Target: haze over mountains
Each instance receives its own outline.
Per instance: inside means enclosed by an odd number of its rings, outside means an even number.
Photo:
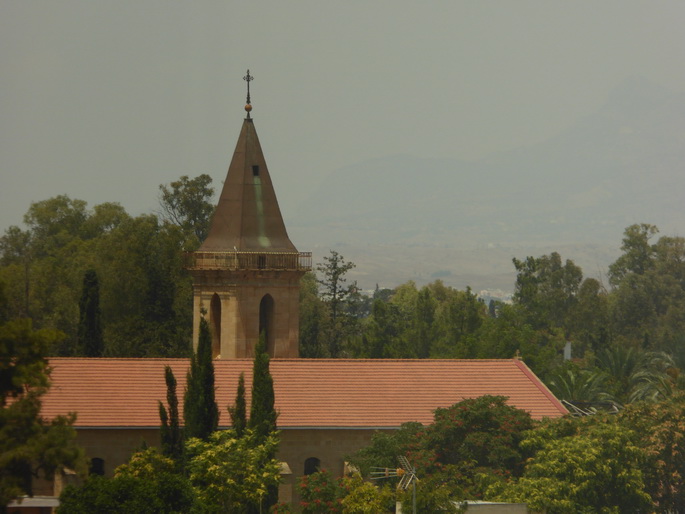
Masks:
[[[643,79],[631,78],[615,89],[597,112],[539,144],[489,156],[476,162],[395,155],[366,161],[333,172],[287,222],[294,241],[301,250],[313,249],[317,261],[332,247],[357,264],[354,276],[364,288],[393,286],[411,279],[422,283],[438,278],[456,287],[513,289],[514,271],[511,258],[548,253],[555,250],[583,267],[586,276],[600,276],[619,253],[623,229],[630,224],[644,222],[656,224],[664,235],[683,235],[685,226],[685,92],[672,92]]]

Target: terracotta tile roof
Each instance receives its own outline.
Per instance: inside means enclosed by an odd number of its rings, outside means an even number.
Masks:
[[[461,400],[489,394],[508,396],[510,404],[529,411],[534,418],[558,417],[568,412],[521,360],[386,360],[326,359],[272,359],[270,368],[275,384],[276,406],[279,412],[278,424],[280,428],[392,428],[408,421],[432,422],[434,408],[449,406]],[[48,417],[75,411],[78,415],[77,427],[159,427],[158,400],[167,401],[163,366],[170,365],[178,382],[177,393],[182,404],[189,361],[185,359],[54,358],[49,361],[52,367],[52,386],[43,403],[43,414]],[[251,387],[252,361],[247,359],[215,361],[216,387],[222,427],[230,424],[226,406],[234,402],[239,374],[245,372],[248,407]]]

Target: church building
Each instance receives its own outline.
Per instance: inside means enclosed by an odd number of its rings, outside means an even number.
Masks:
[[[194,295],[194,348],[197,344],[200,316],[209,320],[215,366],[216,397],[220,412],[219,426],[225,429],[231,422],[226,408],[234,402],[239,375],[244,372],[248,392],[252,381],[252,358],[260,332],[265,331],[270,356],[281,442],[278,458],[282,463],[281,501],[297,501],[295,487],[298,477],[324,467],[338,477],[344,473],[346,456],[369,444],[374,431],[398,429],[403,422],[432,423],[434,409],[449,406],[462,400],[487,395],[506,395],[509,404],[528,411],[534,419],[567,415],[566,409],[521,360],[440,360],[300,359],[298,354],[299,280],[311,267],[311,254],[299,252],[288,236],[251,114],[248,70],[248,98],[246,112],[208,236],[197,251],[185,255],[187,269],[192,276]],[[189,359],[51,358],[52,386],[43,403],[43,413],[47,418],[76,411],[78,440],[93,465],[107,477],[142,444],[159,445],[158,401],[166,399],[164,369],[168,364],[175,372],[181,404]],[[57,496],[58,490],[45,492]]]

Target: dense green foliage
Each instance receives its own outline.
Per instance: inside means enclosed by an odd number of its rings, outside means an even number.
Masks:
[[[362,358],[511,358],[518,355],[547,383],[559,398],[586,406],[590,403],[619,407],[635,401],[664,399],[685,385],[685,238],[664,236],[654,243],[651,239],[659,232],[655,226],[643,224],[630,226],[625,230],[622,247],[623,253],[608,269],[609,283],[606,287],[596,278],[584,278],[581,268],[557,253],[512,260],[517,273],[512,304],[491,302],[487,307],[468,288],[463,292],[447,286],[439,280],[421,287],[410,281],[393,289],[376,289],[372,297],[361,296],[356,292],[337,304],[337,317],[345,316],[348,321],[335,344],[337,355]],[[351,267],[334,251],[317,270],[324,275],[318,295],[314,276],[304,276],[301,296],[301,353],[303,357],[323,357],[332,355],[325,343],[331,316],[331,299]],[[571,346],[573,361],[563,361],[564,346]]]
[[[603,512],[607,513],[652,512],[685,512],[685,396],[679,394],[660,402],[636,402],[617,413],[532,422],[526,413],[507,406],[501,397],[485,397],[461,402],[447,409],[438,409],[433,423],[427,426],[409,422],[396,432],[375,434],[370,445],[350,458],[367,475],[372,466],[397,468],[397,456],[405,455],[416,469],[418,477],[417,498],[422,511],[438,511],[452,502],[478,499],[526,503],[535,511],[554,513]],[[410,499],[406,494],[402,499],[407,509]]]
[[[214,190],[211,186],[212,179],[209,175],[203,174],[191,179],[187,176],[183,176],[177,181],[171,182],[169,186],[160,185],[160,203],[162,210],[162,218],[166,221],[180,227],[185,233],[194,235],[200,244],[208,235],[211,217],[214,211],[214,206],[208,201],[214,195]]]
[[[334,358],[342,356],[342,343],[354,330],[356,319],[351,314],[358,296],[356,283],[346,284],[347,280],[345,274],[355,267],[354,263],[346,261],[338,252],[331,250],[329,256],[324,256],[324,262],[319,264],[316,268],[320,275],[317,280],[321,287],[320,292],[321,299],[326,308],[324,312],[326,316],[322,319],[321,325],[323,334],[323,340],[326,344],[327,355]]]
[[[300,477],[298,481],[298,490],[300,497],[300,507],[302,514],[315,514],[329,512],[342,512],[342,500],[345,495],[345,490],[343,486],[342,479],[336,479],[326,470],[320,470],[312,474]]]
[[[253,366],[250,416],[247,425],[254,438],[255,442],[259,444],[266,444],[273,439],[272,452],[266,456],[271,459],[275,459],[278,442],[276,421],[278,416],[275,406],[275,395],[273,381],[270,371],[270,358],[266,348],[266,334],[262,332],[256,345]],[[266,495],[259,501],[261,506],[268,508],[277,503],[278,499],[278,491],[277,484],[272,484],[267,487]],[[251,513],[260,511],[255,506],[250,509]],[[242,437],[246,437],[243,432]]]
[[[396,455],[410,455],[434,493],[419,499],[427,510],[451,496],[523,498],[554,513],[576,504],[593,511],[624,509],[628,505],[592,487],[599,481],[610,481],[635,505],[650,504],[660,512],[685,510],[682,391],[685,387],[685,237],[658,236],[657,227],[638,223],[625,229],[620,255],[607,271],[608,284],[586,276],[574,262],[555,253],[512,260],[517,273],[512,304],[483,304],[469,288],[461,292],[438,281],[420,287],[411,281],[392,289],[377,289],[371,297],[361,296],[355,284],[346,284],[346,274],[355,266],[333,250],[302,282],[300,294],[300,348],[302,357],[415,358],[511,358],[518,354],[549,386],[557,396],[589,414],[604,409],[621,412],[601,427],[590,421],[568,421],[531,428],[530,422],[511,412],[502,399],[470,400],[475,403],[436,411],[436,420],[429,428],[410,423],[394,434],[378,434],[370,448],[357,455],[360,465],[396,466]],[[37,417],[41,394],[48,385],[43,355],[190,356],[192,282],[182,267],[182,250],[195,250],[209,227],[211,183],[206,175],[161,186],[161,215],[131,216],[116,202],[87,207],[85,202],[60,196],[32,204],[24,218],[25,228],[10,227],[0,239],[0,350],[31,363],[28,383],[14,375],[21,367],[2,360],[0,374],[3,397],[0,441],[7,447],[0,462],[3,493],[26,490],[28,471],[50,473],[77,456],[70,444],[71,421],[65,418],[49,424]],[[188,385],[186,424],[191,434],[209,440],[217,421],[208,327],[203,326]],[[276,423],[267,354],[260,348],[256,352],[250,425],[262,443],[274,434]],[[160,404],[166,454],[178,453],[173,396],[167,396],[168,410]],[[237,430],[245,416],[239,394],[231,414]],[[57,440],[61,442],[45,463],[35,456]],[[574,359],[564,362],[562,351],[570,343]],[[594,479],[581,483],[575,480],[592,468]],[[17,319],[31,317],[37,331]],[[25,354],[11,340],[25,340]],[[22,425],[21,437],[7,428]]]
[[[195,493],[188,478],[179,472],[176,462],[162,455],[154,447],[135,453],[128,462],[117,468],[113,478],[106,478],[95,475],[90,477],[82,486],[69,486],[61,493],[59,513],[127,512],[156,513],[175,513],[179,514],[191,512],[197,506]]]
[[[521,446],[531,451],[534,455],[527,463],[522,477],[506,483],[498,483],[491,486],[487,494],[490,499],[527,503],[534,510],[555,513],[596,512],[617,513],[644,512],[651,506],[651,499],[645,488],[641,464],[645,453],[635,444],[636,435],[614,420],[605,420],[601,423],[564,420],[543,425],[528,433]]]
[[[193,179],[183,177],[168,188],[163,186],[160,200],[163,213],[176,212],[176,217],[147,214],[132,218],[118,203],[103,203],[88,210],[86,202],[62,195],[32,204],[24,217],[25,229],[12,225],[0,239],[0,278],[7,301],[7,318],[30,317],[37,328],[59,329],[67,336],[48,350],[51,355],[85,355],[86,348],[79,344],[79,331],[85,328],[79,306],[87,291],[84,286],[84,276],[89,269],[96,274],[99,288],[99,321],[90,313],[87,318],[93,331],[99,322],[104,356],[139,357],[189,355],[192,329],[192,290],[190,278],[182,268],[182,250],[195,250],[200,244],[199,235],[206,233],[213,207],[209,200],[212,194],[207,175]]]
[[[242,437],[247,427],[247,417],[245,391],[245,380],[244,373],[240,373],[236,395],[235,403],[231,406],[228,409],[232,427],[238,437]]]
[[[685,512],[685,397],[681,393],[659,403],[649,402],[641,402],[630,405],[620,414],[620,423],[635,433],[635,444],[643,450],[643,459],[642,467],[646,493],[651,495],[657,512]]]
[[[212,513],[226,512],[241,513],[259,511],[262,504],[264,512],[268,511],[267,499],[271,488],[277,487],[280,477],[280,469],[278,461],[274,457],[278,443],[275,433],[262,438],[249,429],[240,438],[231,430],[214,432],[207,441],[192,438],[186,442],[186,449],[188,457],[187,470],[199,501],[203,507],[202,512]]]
[[[85,469],[82,450],[75,445],[76,434],[73,425],[76,415],[60,416],[51,420],[44,419],[40,414],[41,398],[49,388],[49,370],[46,356],[48,348],[62,336],[58,333],[47,329],[33,330],[30,320],[18,319],[0,325],[0,506],[4,506],[14,497],[32,494],[32,479],[40,477],[52,478],[54,474],[64,468],[76,469],[81,472]]]
[[[270,373],[269,366],[270,358],[266,350],[266,342],[264,333],[261,333],[257,347],[256,345],[253,367],[252,399],[248,427],[253,430],[258,437],[265,437],[276,430],[276,425],[277,413],[275,409],[275,397],[273,385],[273,379]]]
[[[395,512],[395,493],[388,484],[377,487],[373,484],[363,480],[359,474],[354,473],[349,476],[336,479],[326,470],[320,470],[312,474],[300,477],[297,484],[300,497],[299,509],[294,511],[303,514],[345,513],[347,514],[375,514],[385,512]],[[273,512],[294,512],[282,505],[275,508]]]
[[[205,441],[218,427],[219,412],[215,397],[215,378],[211,344],[211,337],[207,321],[202,317],[200,321],[199,338],[196,352],[191,356],[190,367],[188,372],[184,400],[185,437],[190,438],[199,438]]]
[[[181,464],[183,455],[183,433],[180,424],[180,419],[178,405],[178,399],[176,390],[177,384],[175,377],[172,370],[169,366],[165,366],[165,380],[167,388],[167,407],[159,400],[161,450],[164,456],[170,458],[175,462]]]
[[[448,408],[436,410],[433,424],[425,427],[417,423],[406,423],[397,431],[390,433],[379,432],[374,435],[370,446],[361,450],[351,457],[351,462],[366,474],[373,467],[397,468],[397,456],[405,455],[417,470],[417,475],[423,480],[433,476],[435,491],[446,485],[452,497],[458,499],[479,499],[483,497],[485,486],[492,481],[521,475],[527,454],[519,447],[525,431],[531,429],[533,424],[529,415],[525,412],[506,405],[506,398],[485,396],[480,398],[465,400]]]
[[[639,399],[663,399],[685,384],[680,372],[685,368],[685,238],[658,235],[657,227],[638,223],[625,229],[620,255],[607,271],[608,284],[586,277],[578,266],[556,253],[512,260],[517,273],[512,304],[492,303],[486,306],[468,288],[462,292],[437,281],[420,287],[411,282],[364,297],[345,275],[355,266],[334,250],[311,272],[302,279],[300,298],[300,352],[302,357],[415,358],[510,358],[518,354],[565,401],[611,401],[621,406]],[[63,195],[32,204],[25,216],[25,229],[11,226],[0,239],[0,293],[6,300],[0,318],[31,317],[37,328],[59,329],[67,335],[48,350],[51,355],[160,356],[189,356],[192,327],[192,281],[182,267],[182,250],[195,250],[208,230],[213,190],[208,176],[202,175],[160,186],[160,215],[131,216],[117,203],[105,203],[88,209],[86,203]],[[563,363],[562,348],[570,342],[575,362]]]
[[[99,303],[99,281],[95,270],[87,270],[84,276],[82,293],[79,305],[79,315],[78,338],[79,348],[86,357],[101,357],[104,350],[104,344],[102,336],[101,315]]]
[[[259,510],[270,487],[276,486],[280,479],[278,463],[272,456],[278,443],[275,434],[259,439],[248,429],[242,437],[237,437],[233,430],[213,432],[206,441],[195,438],[186,441],[184,452],[186,456],[185,469],[180,469],[177,462],[163,455],[153,447],[133,454],[128,463],[117,468],[113,478],[92,476],[81,486],[68,486],[61,494],[59,512],[78,513],[106,512],[179,513],[213,513],[226,512],[245,513]]]

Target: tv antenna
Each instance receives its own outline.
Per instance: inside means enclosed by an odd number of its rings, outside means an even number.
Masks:
[[[403,490],[403,491],[408,489],[411,484],[412,488],[412,510],[413,514],[416,514],[416,483],[418,479],[416,475],[416,470],[409,462],[405,456],[397,456],[398,460],[401,467],[395,469],[391,468],[373,467],[371,471],[371,479],[374,480],[399,477],[400,479],[397,488]]]

